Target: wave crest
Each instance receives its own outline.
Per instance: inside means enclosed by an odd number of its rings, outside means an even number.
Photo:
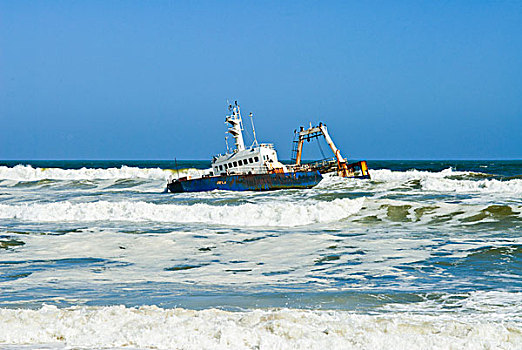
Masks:
[[[425,178],[421,183],[424,189],[431,191],[448,192],[456,192],[461,193],[476,192],[499,193],[519,194],[522,193],[522,179],[514,179],[506,181],[500,181],[495,179],[477,180],[466,180],[444,179]]]
[[[522,179],[517,178],[503,181],[496,179],[488,179],[491,175],[481,173],[471,172],[456,171],[450,168],[438,172],[420,171],[415,169],[406,171],[393,171],[388,169],[370,170],[372,180],[385,183],[398,184],[416,181],[423,190],[441,192],[448,192],[467,193],[474,192],[497,193],[518,194],[522,193]]]
[[[278,202],[217,206],[199,203],[192,205],[158,204],[143,202],[131,202],[127,201],[117,202],[102,201],[87,203],[58,202],[54,203],[38,204],[6,205],[0,204],[0,219],[15,219],[44,222],[81,221],[145,221],[216,224],[247,226],[295,226],[326,222],[338,221],[358,212],[363,206],[364,198],[357,199],[337,199],[329,202],[319,201],[313,201],[306,203],[298,203]]]
[[[67,169],[57,168],[34,168],[30,165],[19,165],[12,167],[0,166],[0,180],[27,181],[36,181],[49,179],[54,180],[70,180],[123,179],[139,179],[166,180],[177,174],[176,170],[169,169],[129,167],[124,165],[119,168],[107,168],[109,169],[95,168]],[[178,173],[182,176],[187,174],[193,176],[199,175],[202,170],[192,169],[180,169]]]
[[[382,315],[362,315],[344,311],[320,311],[287,309],[275,310],[256,310],[240,312],[230,312],[212,309],[198,311],[183,309],[164,309],[153,306],[130,308],[122,306],[98,307],[77,307],[69,309],[59,309],[54,306],[45,306],[38,310],[16,309],[0,309],[0,324],[3,330],[0,334],[0,344],[61,344],[67,347],[109,348],[120,347],[129,347],[164,349],[180,348],[187,349],[275,349],[315,348],[340,349],[404,349],[408,348],[429,349],[451,348],[456,349],[498,348],[515,349],[522,343],[522,328],[520,323],[507,321],[501,322],[490,321],[484,314],[474,318],[458,316],[435,316],[394,313]]]

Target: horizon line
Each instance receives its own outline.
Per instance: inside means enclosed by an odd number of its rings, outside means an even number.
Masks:
[[[0,159],[0,162],[10,162],[21,161],[25,162],[38,161],[118,161],[122,162],[127,161],[199,161],[212,161],[208,159],[196,159],[198,158],[191,159],[187,158],[183,159],[155,159],[135,158],[137,159],[111,158],[90,159],[82,158],[78,159],[68,158],[63,158],[19,159],[12,158],[14,159]],[[356,161],[360,160],[373,161],[522,161],[522,158],[379,158],[353,159],[348,159],[348,161]],[[319,161],[314,159],[305,159],[302,161]],[[279,159],[282,161],[289,161],[292,159]]]

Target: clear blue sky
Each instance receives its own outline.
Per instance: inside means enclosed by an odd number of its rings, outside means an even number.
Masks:
[[[334,139],[348,158],[377,159],[449,159],[522,158],[522,1],[127,1],[0,1],[0,159],[207,159],[224,149],[226,100],[238,99],[245,113],[254,112],[259,140],[275,142],[281,158],[289,158],[293,131],[298,125],[321,121],[328,125]]]

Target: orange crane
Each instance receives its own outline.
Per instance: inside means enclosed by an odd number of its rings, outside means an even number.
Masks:
[[[312,139],[323,136],[331,149],[335,156],[335,161],[326,162],[311,164],[309,166],[318,170],[323,173],[325,172],[336,171],[339,176],[344,177],[370,178],[366,161],[361,161],[349,164],[346,159],[342,157],[340,150],[336,147],[328,132],[326,125],[320,122],[319,125],[314,127],[310,126],[306,131],[302,126],[298,133],[298,138],[295,142],[297,143],[294,150],[295,156],[295,166],[297,167],[301,166],[301,161],[303,145],[305,140],[309,141]]]

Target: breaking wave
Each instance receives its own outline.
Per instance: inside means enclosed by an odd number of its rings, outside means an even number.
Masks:
[[[467,318],[457,314],[436,316],[401,313],[391,313],[379,315],[364,315],[343,311],[321,311],[284,309],[231,312],[214,309],[209,309],[198,311],[178,308],[174,309],[164,309],[153,306],[130,308],[122,306],[98,307],[78,307],[63,309],[47,305],[38,310],[18,309],[0,309],[0,344],[53,344],[53,347],[110,348],[120,347],[166,349],[178,348],[187,349],[288,349],[304,348],[322,349],[469,349],[490,348],[517,349],[522,342],[522,325],[516,322],[490,320],[485,314]]]
[[[167,180],[172,176],[176,176],[177,170],[154,168],[143,168],[124,166],[117,168],[107,168],[109,169],[95,168],[67,169],[55,168],[34,168],[30,165],[19,165],[12,167],[0,166],[0,180],[26,181],[53,180],[85,180],[108,179],[142,179]],[[200,173],[201,170],[192,169],[180,169],[178,173],[182,176],[188,174],[194,176]]]
[[[317,223],[337,221],[356,213],[362,208],[364,198],[356,199],[337,199],[329,202],[313,201],[305,203],[272,202],[268,203],[215,206],[201,203],[191,205],[157,204],[142,202],[131,202],[127,201],[117,202],[102,201],[86,203],[59,202],[42,204],[0,205],[0,218],[44,222],[75,221],[145,221],[218,224],[246,226],[296,226]]]
[[[400,181],[402,182],[412,180],[430,178],[443,178],[451,176],[461,176],[473,174],[477,174],[472,172],[466,172],[456,171],[451,168],[447,168],[439,172],[422,171],[414,169],[405,171],[394,171],[387,169],[381,169],[377,170],[369,169],[372,180],[385,182],[396,181]]]
[[[503,181],[496,179],[490,179],[491,175],[481,173],[456,171],[450,168],[437,172],[421,171],[417,170],[399,171],[393,171],[388,169],[374,170],[369,170],[373,181],[387,183],[404,183],[413,181],[417,181],[421,188],[428,191],[467,193],[474,192],[497,193],[519,194],[522,193],[522,179],[515,178]]]
[[[488,205],[442,203],[432,204],[410,201],[403,201],[360,197],[355,199],[339,198],[327,201],[323,200],[312,200],[290,202],[282,200],[265,202],[217,205],[197,202],[193,204],[159,204],[140,201],[122,201],[116,202],[104,201],[77,203],[67,201],[50,203],[12,204],[0,204],[0,219],[10,219],[34,222],[82,222],[105,221],[195,223],[258,227],[262,226],[281,227],[290,227],[320,223],[329,223],[347,219],[364,224],[392,222],[428,225],[443,223],[461,225],[467,225],[482,222],[504,222],[522,219],[522,207],[518,205]]]
[[[449,192],[449,191],[461,193],[476,192],[497,193],[522,194],[522,179],[514,179],[506,181],[500,181],[495,179],[479,180],[465,180],[443,179],[439,179],[425,178],[421,183],[424,189],[431,191]]]

